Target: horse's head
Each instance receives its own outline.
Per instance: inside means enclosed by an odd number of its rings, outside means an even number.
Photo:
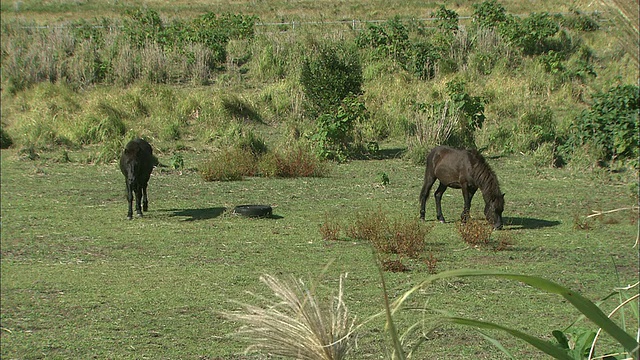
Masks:
[[[499,195],[494,197],[491,201],[486,203],[484,211],[486,219],[490,222],[494,224],[494,229],[501,229],[503,226],[502,217],[502,213],[504,209],[504,192]]]

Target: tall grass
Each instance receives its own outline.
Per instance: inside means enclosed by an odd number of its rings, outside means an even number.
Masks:
[[[272,290],[277,300],[269,302],[262,306],[241,304],[243,310],[224,314],[228,318],[246,325],[238,333],[253,342],[247,350],[256,349],[275,355],[308,360],[344,360],[349,350],[354,344],[354,332],[356,320],[349,312],[344,300],[343,282],[346,275],[340,277],[337,294],[333,294],[328,302],[319,300],[314,290],[300,280],[283,281],[271,275],[264,275],[259,279]]]

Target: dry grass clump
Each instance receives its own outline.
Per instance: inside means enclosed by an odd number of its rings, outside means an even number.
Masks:
[[[324,176],[327,172],[326,162],[323,162],[312,150],[302,146],[295,146],[266,154],[261,160],[260,169],[263,176],[272,177],[281,177],[285,178],[300,177],[319,177]]]
[[[325,303],[318,302],[312,289],[308,288],[301,280],[285,282],[270,275],[264,275],[259,279],[270,288],[278,299],[264,306],[242,304],[243,310],[225,314],[228,319],[245,323],[238,333],[252,342],[247,350],[260,350],[273,355],[312,360],[338,360],[345,359],[347,353],[352,345],[351,341],[354,335],[355,319],[350,316],[343,299],[343,281],[345,276],[340,277],[338,293]]]
[[[205,181],[231,181],[242,180],[244,176],[252,176],[257,172],[256,159],[253,154],[249,151],[237,148],[227,148],[215,154],[209,159],[203,163],[199,170],[202,177]]]

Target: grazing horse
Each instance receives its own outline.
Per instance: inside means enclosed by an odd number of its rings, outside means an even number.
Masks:
[[[149,143],[142,139],[134,139],[127,144],[120,158],[120,169],[126,180],[128,207],[127,219],[132,219],[133,212],[132,209],[133,195],[135,192],[136,208],[137,216],[142,217],[142,210],[147,211],[148,209],[147,187],[150,176],[154,166],[158,165],[158,159],[152,154],[152,149]]]
[[[425,217],[425,205],[432,186],[437,178],[440,184],[434,193],[437,215],[437,219],[441,222],[445,222],[441,208],[441,198],[447,187],[461,189],[464,199],[464,206],[461,218],[462,222],[467,222],[469,215],[472,199],[477,189],[481,190],[485,203],[484,213],[487,220],[493,223],[495,230],[503,227],[502,216],[504,205],[504,196],[499,187],[497,177],[484,158],[476,150],[462,150],[444,146],[438,146],[431,151],[427,157],[424,182],[420,195],[420,217],[423,221]]]

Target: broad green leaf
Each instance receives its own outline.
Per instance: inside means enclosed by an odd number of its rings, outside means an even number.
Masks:
[[[397,311],[408,297],[416,291],[438,280],[447,278],[458,277],[488,276],[508,279],[522,282],[543,291],[556,294],[561,295],[577,309],[589,319],[619,342],[627,351],[633,355],[638,355],[638,342],[625,331],[611,320],[592,302],[581,295],[565,287],[541,277],[527,275],[504,273],[490,270],[458,269],[439,273],[431,276],[413,288],[408,291],[400,298],[394,302],[393,311]]]
[[[547,354],[552,356],[557,359],[562,360],[574,360],[567,352],[566,350],[548,341],[540,339],[517,330],[506,327],[493,323],[458,317],[443,317],[442,319],[448,322],[463,325],[492,330],[499,330],[504,331],[515,337],[523,340]]]

